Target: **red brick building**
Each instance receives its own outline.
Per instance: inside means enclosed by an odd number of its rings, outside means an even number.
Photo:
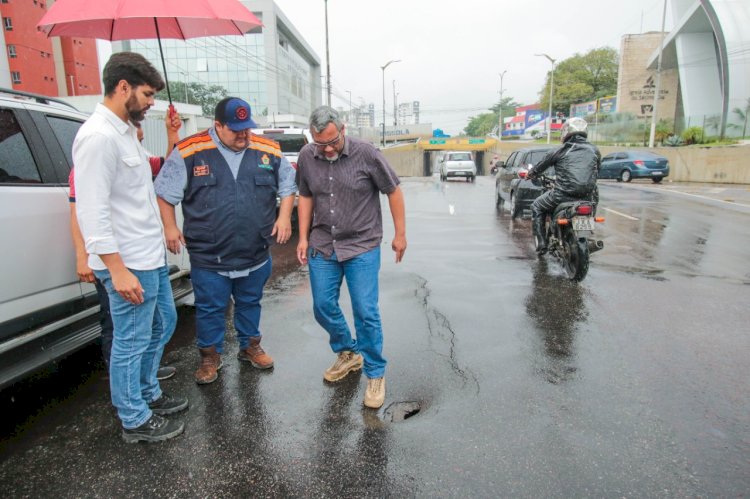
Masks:
[[[97,95],[101,94],[101,90],[96,43],[93,39],[47,37],[36,30],[36,25],[46,12],[48,5],[46,0],[0,0],[0,15],[2,19],[0,45],[4,52],[0,57],[0,73],[0,87],[4,87],[51,96]]]

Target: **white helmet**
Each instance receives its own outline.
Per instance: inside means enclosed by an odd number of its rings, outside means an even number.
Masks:
[[[569,119],[562,125],[561,130],[561,142],[565,142],[574,135],[580,135],[587,138],[587,130],[588,126],[586,121],[583,119],[578,117],[574,117]]]

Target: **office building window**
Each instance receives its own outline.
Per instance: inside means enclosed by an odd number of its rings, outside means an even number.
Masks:
[[[5,30],[9,31],[13,30],[13,27],[11,18],[6,17],[2,19],[4,24]]]
[[[12,71],[11,74],[12,82],[15,84],[20,84],[21,82],[21,77],[20,72],[14,71]]]
[[[16,50],[16,46],[11,44],[7,46],[8,50],[8,54],[9,58],[16,58],[17,56]]]

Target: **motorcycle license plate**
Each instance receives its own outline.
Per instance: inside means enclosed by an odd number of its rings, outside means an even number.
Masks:
[[[578,231],[594,231],[594,223],[593,218],[589,217],[573,217],[573,230]]]

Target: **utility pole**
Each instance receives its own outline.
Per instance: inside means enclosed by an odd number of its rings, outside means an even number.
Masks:
[[[661,33],[660,47],[657,66],[657,71],[655,91],[654,100],[652,108],[652,116],[649,140],[649,148],[653,148],[655,139],[655,130],[657,121],[657,110],[660,90],[661,82],[662,56],[663,52],[665,24],[667,4],[667,0],[664,0]]]
[[[504,70],[503,72],[499,74],[501,82],[500,89],[500,96],[499,115],[498,138],[499,141],[502,141],[503,121],[503,108],[502,110],[503,102],[503,79],[505,74],[508,70]]]
[[[393,63],[399,62],[402,60],[389,60],[385,65],[381,66],[382,74],[382,90],[383,106],[382,117],[382,134],[381,143],[382,147],[385,147],[385,129],[386,125],[385,114],[386,110],[385,93],[385,70],[389,65]]]
[[[330,108],[331,104],[331,89],[330,66],[329,39],[328,32],[328,19],[327,0],[324,0],[325,8],[325,27],[326,49],[326,75],[327,97],[327,104]]]
[[[548,119],[547,134],[547,144],[551,144],[551,136],[552,114],[553,91],[554,83],[554,67],[556,60],[544,53],[540,54],[535,54],[535,56],[541,56],[546,58],[550,61],[552,65],[550,75],[550,87]]]

